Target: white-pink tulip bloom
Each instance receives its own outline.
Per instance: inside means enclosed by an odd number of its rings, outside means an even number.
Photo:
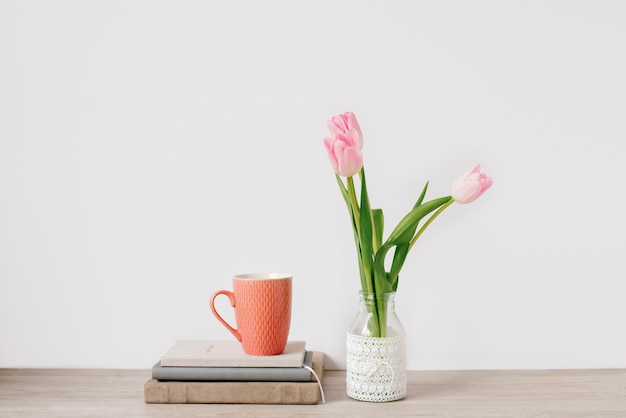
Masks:
[[[327,122],[328,128],[332,135],[335,137],[339,135],[348,135],[356,140],[358,136],[359,145],[362,149],[362,132],[359,124],[353,112],[345,112],[344,114],[333,116],[330,121]]]
[[[477,165],[465,174],[456,179],[453,183],[451,189],[451,197],[457,202],[463,204],[472,202],[482,195],[493,183],[493,179],[480,172],[481,168],[480,165]]]
[[[346,177],[350,177],[358,173],[361,169],[363,165],[362,146],[362,134],[357,120],[355,116],[352,112],[347,112],[341,115],[335,116],[328,122],[328,127],[333,137],[324,139],[324,143],[332,166],[337,174]]]

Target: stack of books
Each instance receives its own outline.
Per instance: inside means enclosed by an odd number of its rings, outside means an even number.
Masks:
[[[152,378],[144,384],[144,399],[146,403],[219,403],[242,404],[317,404],[323,400],[322,382],[324,356],[322,352],[308,351],[303,341],[289,341],[283,353],[275,356],[252,356],[244,353],[240,343],[236,341],[213,341],[179,340],[161,358],[152,368]]]

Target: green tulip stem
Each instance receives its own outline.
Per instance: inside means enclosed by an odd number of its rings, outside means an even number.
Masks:
[[[357,201],[355,187],[353,177],[347,177],[348,191],[350,199],[351,205],[352,210],[354,218],[358,236],[360,241],[361,238],[360,229],[360,212],[359,207]]]
[[[415,235],[410,242],[409,247],[409,252],[417,240],[429,225],[434,221],[436,217],[454,202],[454,199],[450,198],[450,200],[444,204],[431,216],[429,218],[419,230]]]

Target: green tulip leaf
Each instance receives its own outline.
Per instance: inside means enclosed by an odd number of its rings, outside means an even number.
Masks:
[[[360,238],[358,233],[357,222],[354,215],[354,211],[352,207],[352,202],[349,193],[342,180],[340,176],[336,174],[336,178],[345,201],[347,206],[351,221],[354,239],[357,252],[358,263],[361,283],[362,289],[366,289],[366,283],[369,281],[368,278],[371,277],[371,273],[363,271],[363,266],[362,259],[363,259],[361,247]]]
[[[374,252],[375,254],[382,245],[382,240],[384,229],[384,217],[382,209],[372,209],[372,216],[374,227]]]
[[[398,263],[402,264],[408,253],[408,246],[419,222],[430,213],[451,200],[450,196],[435,199],[415,207],[400,221],[387,240],[381,247],[375,255],[374,268],[375,277],[385,278],[388,283],[388,287],[389,291],[393,291],[397,286],[397,277],[391,277],[385,270],[384,261],[388,252],[392,247],[396,246],[396,253],[398,250],[397,245],[407,245],[406,251],[401,249],[397,255]],[[396,267],[395,272],[399,272],[398,267]]]
[[[360,231],[361,253],[361,259],[363,266],[363,271],[370,277],[372,276],[373,248],[373,223],[370,204],[367,189],[364,169],[361,169],[360,175],[361,183],[360,219]],[[366,288],[368,292],[373,292],[377,289],[372,288],[373,283],[369,283],[370,285]]]
[[[389,280],[392,284],[393,291],[397,290],[399,274],[403,266],[410,249],[410,244],[406,243],[400,243],[396,245],[394,253],[393,260],[389,274]],[[429,184],[427,181],[419,197],[413,207],[415,208],[421,205],[425,197]],[[419,224],[419,220],[412,228],[408,228],[402,237],[410,236],[409,240],[413,237]]]

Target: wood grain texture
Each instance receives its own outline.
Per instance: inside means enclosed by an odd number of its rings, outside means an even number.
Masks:
[[[144,404],[143,384],[150,378],[150,370],[0,369],[0,417],[248,417],[435,417],[460,418],[626,418],[626,370],[502,371],[446,371],[440,372],[408,371],[408,395],[404,400],[381,404],[353,401],[345,395],[345,371],[325,371],[323,381],[327,404],[310,405]]]

